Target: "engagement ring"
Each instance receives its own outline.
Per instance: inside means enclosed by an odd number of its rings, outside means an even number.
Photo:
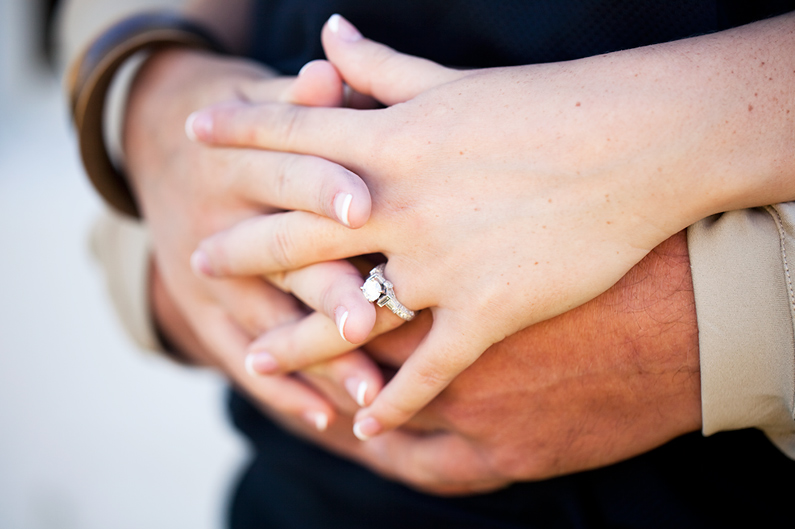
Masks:
[[[410,321],[416,316],[416,312],[409,309],[400,303],[396,298],[393,288],[393,284],[385,278],[383,274],[386,263],[382,263],[371,270],[369,276],[360,288],[365,298],[370,302],[376,302],[377,306],[389,308],[392,312],[406,321]]]

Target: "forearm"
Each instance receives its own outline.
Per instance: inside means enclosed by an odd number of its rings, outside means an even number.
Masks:
[[[703,186],[705,196],[716,193],[712,206],[706,214],[795,200],[795,12],[781,17],[760,22],[708,37],[691,54],[693,65],[700,73],[693,73],[699,81],[693,88],[695,98],[688,106],[690,111],[702,120],[701,127],[707,127],[713,138],[711,145],[719,154],[711,165],[697,168],[709,187]],[[688,40],[680,44],[684,53],[690,52]],[[710,113],[699,109],[697,101],[708,107]],[[694,120],[688,126],[700,126]],[[705,64],[700,65],[703,56]]]
[[[598,159],[630,146],[629,155],[637,154],[638,171],[625,172],[626,188],[650,205],[647,216],[666,233],[672,233],[713,213],[795,200],[795,13],[723,32],[584,60],[577,74],[589,80],[591,90],[578,97],[579,85],[569,84],[573,105],[596,105],[602,115],[586,114],[604,133],[585,155]]]

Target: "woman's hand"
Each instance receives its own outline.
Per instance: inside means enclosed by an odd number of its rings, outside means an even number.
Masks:
[[[373,215],[366,226],[354,232],[309,213],[293,212],[248,221],[201,244],[209,272],[218,276],[261,274],[359,254],[381,252],[389,258],[386,274],[400,301],[411,309],[431,308],[434,320],[431,332],[374,402],[357,415],[356,433],[365,438],[403,423],[491,345],[523,328],[576,307],[609,288],[657,244],[694,221],[715,212],[791,198],[792,155],[785,155],[792,118],[784,118],[780,89],[787,83],[763,84],[757,61],[761,41],[771,45],[764,49],[769,73],[791,77],[790,56],[783,53],[792,39],[792,16],[721,34],[566,63],[462,72],[403,55],[364,39],[341,18],[332,19],[322,35],[328,56],[351,86],[392,106],[384,110],[309,109],[280,105],[232,105],[201,112],[192,125],[198,139],[218,145],[252,147],[318,155],[352,169],[365,180],[373,197]],[[288,371],[324,356],[292,358],[287,349],[269,351],[283,371]],[[735,63],[746,68],[728,90],[723,79]]]

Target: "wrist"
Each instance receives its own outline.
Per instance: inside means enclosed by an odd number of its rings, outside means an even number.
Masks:
[[[677,138],[669,155],[676,173],[668,176],[675,190],[669,207],[680,207],[685,213],[676,229],[681,229],[715,213],[793,200],[795,196],[791,182],[795,180],[795,104],[795,62],[791,51],[795,43],[795,16],[789,15],[714,34],[660,45],[647,56],[656,66],[662,99],[666,101],[664,120],[669,120],[675,125],[667,132]]]
[[[672,431],[678,428],[680,434],[698,430],[702,425],[699,344],[694,294],[686,236],[685,232],[678,232],[653,250],[649,257],[643,261],[622,280],[630,284],[637,282],[635,286],[623,291],[625,311],[633,315],[628,321],[628,332],[640,333],[634,349],[641,369],[651,373],[666,373],[670,379],[660,386],[668,388],[663,401],[667,402],[664,414]],[[646,300],[642,306],[638,306],[638,299]]]
[[[583,160],[589,162],[602,158],[614,164],[618,178],[599,185],[610,186],[611,196],[633,206],[639,217],[639,229],[648,224],[658,232],[654,244],[701,219],[718,212],[795,200],[795,173],[795,90],[795,63],[791,52],[795,39],[787,29],[793,25],[793,14],[719,33],[582,60],[581,79],[573,79],[575,101],[583,103],[576,110],[585,117],[578,124],[594,131],[583,143]],[[576,71],[563,63],[561,70]]]

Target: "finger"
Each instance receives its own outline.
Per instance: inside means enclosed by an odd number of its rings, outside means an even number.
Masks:
[[[328,20],[321,33],[324,50],[329,60],[337,69],[347,83],[357,91],[373,97],[388,106],[408,100],[429,89],[462,77],[468,73],[450,69],[428,60],[400,53],[387,46],[364,38],[352,24],[340,15],[335,14]]]
[[[327,61],[323,60],[314,60],[304,65],[293,83],[284,91],[280,98],[282,102],[311,106],[337,107],[342,105],[344,100],[344,93],[343,82],[336,68]]]
[[[219,279],[206,278],[208,291],[227,312],[230,318],[238,324],[249,336],[257,336],[273,328],[299,319],[303,315],[295,298],[283,292],[259,278],[241,278]]]
[[[284,291],[293,294],[310,307],[336,322],[340,337],[345,341],[355,344],[363,343],[372,331],[376,316],[376,312],[372,304],[365,299],[360,289],[363,280],[358,270],[348,261],[332,261],[313,265],[294,271],[272,275],[267,278]]]
[[[370,403],[383,386],[383,377],[379,368],[376,364],[367,354],[360,350],[353,350],[336,357],[328,361],[319,363],[302,370],[298,376],[310,380],[313,385],[319,388],[324,395],[344,396],[344,409],[352,415],[359,407],[363,407]]]
[[[282,76],[274,76],[242,83],[240,89],[242,99],[252,102],[269,102],[278,101],[308,106],[340,106],[344,99],[344,85],[336,69],[326,61],[319,60],[307,63],[301,70],[296,77]]]
[[[274,329],[262,335],[253,342],[249,348],[249,361],[255,371],[265,374],[290,372],[323,362],[354,349],[354,345],[341,338],[338,328],[334,321],[321,313],[313,312],[296,322],[287,324]],[[394,329],[404,321],[392,314],[385,314],[378,318],[371,334],[375,335]]]
[[[434,322],[428,335],[368,408],[362,410],[357,414],[354,427],[354,434],[362,441],[403,424],[441,392],[454,378],[475,361],[486,348],[470,326],[459,324],[456,319],[447,312],[436,309],[433,313]]]
[[[186,132],[191,139],[218,146],[246,147],[314,155],[351,167],[373,153],[377,140],[372,121],[378,110],[364,111],[342,108],[309,108],[302,106],[274,103],[263,103],[227,102],[199,110],[190,115],[186,124]]]
[[[364,225],[370,216],[371,200],[369,189],[359,176],[339,165],[319,157],[258,150],[245,151],[236,164],[231,190],[243,200],[280,209],[309,211],[335,220],[347,227],[358,228]]]
[[[369,459],[399,480],[411,484],[416,488],[439,494],[455,494],[483,492],[507,486],[507,481],[494,475],[485,459],[473,444],[465,438],[451,433],[442,433],[427,435],[419,435],[401,431],[395,431],[364,444],[363,451]]]
[[[213,308],[203,312],[202,325],[198,327],[200,335],[210,350],[215,352],[223,370],[228,373],[231,379],[257,402],[265,405],[281,413],[301,419],[319,431],[323,431],[337,417],[334,408],[323,398],[301,381],[293,377],[288,376],[266,377],[252,377],[245,369],[244,357],[249,338],[220,308]]]
[[[351,237],[353,232],[328,219],[309,213],[294,211],[262,216],[246,220],[223,232],[214,235],[202,241],[191,259],[195,270],[206,275],[218,277],[241,275],[259,275],[302,268],[315,263],[345,258],[349,256],[373,253],[365,237]]]

